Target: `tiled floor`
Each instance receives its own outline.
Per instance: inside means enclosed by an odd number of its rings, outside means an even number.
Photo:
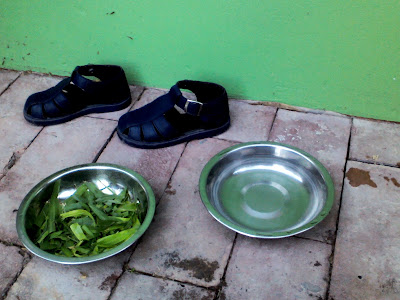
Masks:
[[[53,86],[61,78],[4,70],[0,71],[0,299],[246,299],[400,299],[400,124],[362,119],[320,112],[290,110],[267,106],[262,103],[237,100],[230,101],[232,125],[228,131],[216,137],[156,150],[135,149],[122,143],[115,133],[118,118],[126,111],[86,116],[61,125],[42,127],[33,126],[24,120],[21,109],[30,94]],[[151,185],[157,198],[156,215],[149,229],[138,243],[115,257],[91,264],[68,266],[51,263],[31,255],[22,246],[17,236],[15,225],[16,213],[24,195],[42,178],[68,166],[96,161],[120,164],[141,173]],[[268,140],[292,145],[303,149],[318,158],[331,173],[336,189],[335,203],[328,217],[315,228],[297,236],[276,240],[262,240],[239,235],[221,225],[210,216],[200,200],[197,183],[202,168],[213,155],[232,144],[257,140]],[[132,86],[133,108],[140,107],[165,91]]]

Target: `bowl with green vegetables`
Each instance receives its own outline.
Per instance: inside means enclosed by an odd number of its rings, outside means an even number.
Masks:
[[[134,244],[144,233],[149,226],[153,218],[155,210],[155,196],[148,182],[139,174],[127,168],[118,165],[102,163],[93,163],[71,167],[55,173],[39,182],[24,198],[18,210],[16,226],[19,238],[25,247],[34,254],[44,259],[63,264],[79,264],[88,263],[104,259],[119,253]]]

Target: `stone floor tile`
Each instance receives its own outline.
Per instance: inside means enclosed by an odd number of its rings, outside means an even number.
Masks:
[[[229,102],[231,122],[230,128],[225,132],[217,136],[218,138],[240,142],[259,141],[263,141],[267,140],[277,108],[269,106],[258,105],[249,101],[231,100]]]
[[[3,296],[9,286],[13,281],[22,268],[24,260],[26,256],[19,248],[12,246],[7,246],[0,243],[0,267],[1,265],[0,272],[0,300]]]
[[[138,100],[133,106],[133,109],[138,109],[148,104],[157,98],[167,93],[168,91],[169,90],[150,88],[146,88],[148,89],[145,89],[141,96]]]
[[[40,131],[42,127],[33,125],[27,122],[23,116],[23,107],[28,96],[34,93],[48,88],[52,86],[58,81],[56,78],[34,74],[23,75],[23,74],[1,95],[0,100],[0,178],[12,165],[14,160],[20,156],[25,150],[25,149]]]
[[[61,169],[79,164],[92,162],[114,130],[116,125],[115,121],[95,119],[93,118],[83,117],[66,123],[54,126],[45,127],[21,158],[0,182],[0,229],[0,239],[7,242],[19,243],[16,232],[15,225],[16,212],[24,197],[30,189],[42,179]]]
[[[120,117],[124,114],[129,111],[134,104],[140,97],[144,90],[144,87],[140,86],[129,86],[131,93],[132,103],[126,108],[125,109],[113,112],[103,113],[89,114],[88,116],[97,118],[108,119],[118,121]]]
[[[0,117],[7,117],[17,115],[19,116],[21,120],[24,120],[23,113],[23,107],[27,99],[31,94],[45,90],[53,86],[60,81],[60,78],[41,75],[39,74],[22,74],[9,88],[1,97],[0,104]]]
[[[270,140],[273,141],[290,145],[300,148],[308,152],[312,155],[319,159],[324,160],[326,164],[339,164],[343,166],[346,160],[347,149],[351,123],[351,119],[342,117],[327,115],[321,115],[298,112],[283,110],[279,110],[271,133]]]
[[[4,92],[7,88],[21,73],[21,72],[11,70],[1,69],[0,70],[0,94]]]
[[[294,237],[285,239],[271,240],[256,239],[238,235],[227,271],[226,278],[226,284],[223,288],[220,299],[324,299],[327,288],[330,264],[328,260],[331,253],[331,246],[323,243]]]
[[[123,270],[124,264],[129,257],[130,251],[126,250],[121,253],[108,259],[88,264],[78,265],[62,265],[51,262],[35,257],[28,263],[10,290],[6,299],[58,299],[80,299],[84,300],[89,299],[108,299],[112,289]]]
[[[235,233],[216,222],[207,211],[202,202],[198,190],[198,182],[202,168],[213,155],[232,145],[232,143],[215,139],[206,139],[199,141],[193,141],[188,144],[180,160],[170,183],[169,190],[164,195],[156,209],[156,214],[153,222],[136,249],[130,261],[130,266],[140,271],[185,282],[189,282],[206,287],[218,285],[228,259]]]
[[[130,297],[129,295],[137,295],[136,299],[147,299],[168,300],[172,299],[187,300],[193,300],[197,299],[206,300],[212,300],[214,296],[214,292],[212,292],[203,288],[183,284],[176,282],[135,273],[126,272],[121,278],[118,283],[118,285],[113,294],[110,300],[124,300]]]
[[[373,165],[357,162],[348,162],[343,194],[338,232],[335,249],[330,294],[330,299],[399,299],[400,289],[400,169]]]
[[[98,160],[100,162],[113,163],[127,167],[137,172],[147,180],[154,191],[157,200],[158,202],[167,186],[167,185],[173,171],[184,149],[185,144],[180,144],[170,147],[158,149],[141,149],[132,147],[122,142],[116,133],[110,142],[102,153]]]
[[[392,123],[380,121],[366,120],[355,118],[353,124],[350,147],[350,154],[349,152],[350,159],[366,162],[386,164],[400,167],[400,123]]]
[[[349,136],[350,135],[351,121],[349,118],[327,115],[321,115],[306,113],[289,111],[280,109],[277,114],[269,139],[272,141],[294,146],[306,151],[321,161],[331,174],[335,187],[335,201],[331,211],[327,218],[311,230],[300,235],[302,236],[330,243],[333,241],[340,201],[340,196],[342,187],[344,167],[346,160]]]
[[[1,139],[0,148],[0,178],[12,167],[16,159],[18,159],[23,153],[42,128],[37,126],[31,125],[27,125],[25,121],[21,120],[20,116],[9,116],[11,117],[0,118],[0,141]],[[0,99],[1,102],[1,96]]]

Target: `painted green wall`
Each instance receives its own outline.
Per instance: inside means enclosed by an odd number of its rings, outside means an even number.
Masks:
[[[335,0],[281,0],[247,1],[201,0],[173,1],[159,0],[137,1],[130,0],[108,1],[80,0],[63,1],[1,0],[0,5],[0,62],[4,68],[39,71],[68,76],[75,66],[89,63],[102,64],[118,64],[124,68],[130,82],[150,86],[168,88],[178,80],[185,78],[218,82],[226,87],[231,97],[282,102],[287,104],[335,111],[353,115],[388,120],[400,121],[400,0],[367,0],[361,1]]]

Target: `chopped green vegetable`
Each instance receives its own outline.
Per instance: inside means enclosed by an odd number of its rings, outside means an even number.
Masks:
[[[60,215],[63,220],[70,217],[75,217],[86,216],[90,217],[94,222],[95,220],[91,213],[90,212],[83,209],[78,209],[76,210],[75,210],[60,214]]]
[[[58,194],[60,189],[60,181],[56,181],[54,185],[53,192],[49,201],[49,210],[47,226],[48,228],[48,233],[51,233],[55,231],[55,224],[57,219],[58,219],[60,212],[60,205],[57,199]]]
[[[134,195],[133,200],[126,189],[116,195],[108,186],[104,190],[107,194],[102,191],[93,182],[85,182],[77,188],[75,192],[61,204],[57,198],[60,191],[60,181],[55,181],[50,199],[43,204],[35,208],[35,212],[30,214],[31,237],[41,249],[56,255],[71,257],[81,257],[99,254],[117,246],[131,237],[141,225],[143,213],[143,205],[136,196],[135,190],[130,192]]]
[[[99,247],[110,248],[111,248],[121,243],[126,240],[135,233],[137,229],[136,228],[133,228],[125,230],[112,234],[99,239],[96,242]]]
[[[80,241],[87,240],[87,238],[83,231],[81,226],[79,224],[75,223],[74,223],[70,225],[70,228],[74,234],[78,239]]]

